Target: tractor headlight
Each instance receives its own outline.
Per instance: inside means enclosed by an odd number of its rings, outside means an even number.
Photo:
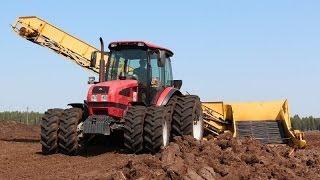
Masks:
[[[97,95],[92,95],[91,97],[91,101],[95,101],[96,103],[97,99]]]
[[[107,101],[107,95],[101,95],[101,101]]]

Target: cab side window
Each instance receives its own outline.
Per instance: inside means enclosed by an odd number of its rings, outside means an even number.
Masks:
[[[173,77],[172,74],[171,61],[169,57],[167,58],[166,59],[164,67],[159,67],[158,64],[157,54],[155,53],[150,56],[151,69],[152,73],[151,72],[152,78],[151,85],[154,86],[162,86],[160,87],[167,86],[172,86]],[[158,84],[156,83],[158,80]]]
[[[167,58],[165,64],[164,70],[165,74],[165,85],[168,86],[172,86],[173,84],[172,85],[173,80],[172,71],[171,63],[171,59],[169,58]]]
[[[165,78],[164,67],[159,67],[158,64],[157,54],[156,53],[152,53],[150,57],[151,73],[151,87],[161,87],[165,85]]]

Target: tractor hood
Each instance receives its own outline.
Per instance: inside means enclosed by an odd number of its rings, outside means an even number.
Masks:
[[[92,85],[89,90],[88,92],[87,99],[88,102],[114,102],[118,101],[123,98],[128,99],[128,97],[133,97],[130,95],[132,90],[136,89],[138,85],[138,81],[134,80],[115,80],[113,81],[108,81]]]
[[[87,99],[87,103],[89,115],[96,114],[106,114],[110,116],[119,118],[122,117],[124,112],[131,103],[137,100],[138,81],[134,80],[116,80],[112,81],[109,81],[96,84],[91,86],[88,92]]]

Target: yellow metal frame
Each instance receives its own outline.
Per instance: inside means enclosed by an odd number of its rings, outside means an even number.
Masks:
[[[227,130],[232,132],[235,137],[237,136],[237,132],[235,126],[237,122],[246,121],[266,121],[264,120],[280,121],[283,126],[286,138],[290,138],[290,145],[298,148],[302,148],[306,146],[306,142],[304,138],[304,134],[297,130],[293,130],[291,123],[289,111],[288,100],[282,100],[280,101],[256,102],[234,103],[212,102],[203,102],[202,107],[204,114],[205,128],[209,130],[215,130],[217,134],[219,134]],[[226,124],[227,121],[231,122],[231,124]],[[216,120],[219,119],[219,121]]]
[[[93,46],[67,33],[55,26],[35,16],[27,16],[23,17],[19,17],[13,25],[12,27],[15,32],[22,37],[32,42],[42,46],[48,48],[74,62],[82,67],[94,72],[97,73],[99,72],[99,63],[97,63],[92,67],[90,67],[91,56],[93,52],[98,51],[97,57],[99,57],[99,50]],[[106,61],[108,57],[105,57]]]

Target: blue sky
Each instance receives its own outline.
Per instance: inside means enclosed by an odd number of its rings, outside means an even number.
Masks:
[[[0,80],[1,84],[0,97],[0,111],[9,110],[24,110],[28,107],[32,110],[42,112],[51,107],[64,107],[71,102],[82,102],[86,95],[88,85],[86,83],[90,74],[43,47],[37,46],[20,38],[12,32],[10,26],[18,16],[34,15],[43,18],[70,33],[98,47],[98,37],[102,37],[108,42],[115,40],[146,40],[172,49],[175,53],[173,60],[174,75],[176,79],[184,79],[183,90],[199,95],[204,101],[246,101],[284,99],[288,97],[292,114],[320,116],[319,99],[320,86],[319,82],[320,72],[320,1],[308,1],[278,0],[258,1],[254,0],[234,1],[225,0],[215,1],[160,1],[156,3],[149,1],[76,1],[30,1],[12,0],[2,3],[0,9],[0,37],[1,61]]]

